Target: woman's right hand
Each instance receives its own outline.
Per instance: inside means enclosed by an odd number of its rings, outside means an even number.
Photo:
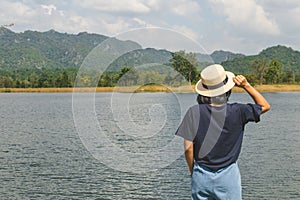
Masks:
[[[238,75],[234,77],[233,80],[235,82],[236,86],[243,88],[247,87],[245,86],[250,86],[250,85],[247,80],[243,75]]]

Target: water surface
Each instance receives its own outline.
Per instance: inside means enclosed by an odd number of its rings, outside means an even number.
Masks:
[[[159,168],[157,163],[147,162],[147,158],[140,161],[156,170],[136,173],[127,170],[121,171],[119,166],[129,161],[115,155],[104,154],[113,158],[112,168],[105,165],[103,161],[95,159],[83,144],[79,135],[76,130],[72,112],[72,94],[68,93],[33,94],[29,93],[18,93],[5,94],[0,94],[1,122],[0,159],[0,187],[1,199],[148,199],[189,199],[190,185],[190,179],[183,155],[163,168]],[[242,176],[243,199],[299,199],[300,181],[299,175],[300,161],[299,153],[300,127],[299,121],[300,117],[300,93],[264,93],[271,105],[271,111],[262,116],[260,123],[247,125],[239,164]],[[149,152],[154,148],[161,148],[169,143],[173,138],[183,110],[195,103],[195,94],[151,93],[125,94],[124,102],[114,105],[114,109],[122,109],[117,106],[128,105],[128,99],[125,95],[130,95],[130,119],[140,129],[145,123],[148,128],[153,128],[154,132],[150,137],[141,139],[129,133],[125,126],[110,108],[112,93],[96,93],[95,112],[100,125],[113,143],[126,151],[135,153],[144,152]],[[244,93],[232,95],[231,101],[247,102],[253,100]],[[156,127],[161,127],[158,132]],[[166,155],[165,160],[170,156]]]

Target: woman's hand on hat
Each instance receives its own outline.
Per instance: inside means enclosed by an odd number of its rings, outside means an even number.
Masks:
[[[245,86],[250,86],[250,85],[247,80],[243,75],[238,75],[234,77],[233,80],[236,85],[237,86],[243,88],[247,87]]]
[[[270,106],[266,99],[253,87],[250,85],[245,77],[241,75],[237,75],[237,76],[233,78],[234,83],[235,81],[236,86],[241,87],[251,96],[256,104],[261,106],[262,108],[261,113],[264,113],[270,110]]]

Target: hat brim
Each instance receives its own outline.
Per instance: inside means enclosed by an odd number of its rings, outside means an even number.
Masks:
[[[227,92],[232,89],[235,85],[235,82],[234,84],[233,79],[235,76],[232,72],[226,71],[225,70],[226,76],[227,74],[228,79],[227,83],[220,87],[216,89],[211,89],[203,87],[202,80],[200,79],[197,83],[195,87],[196,92],[201,95],[209,97],[213,97],[221,95]]]

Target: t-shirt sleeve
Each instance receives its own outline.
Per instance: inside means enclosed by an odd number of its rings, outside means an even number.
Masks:
[[[262,109],[262,107],[260,105],[256,104],[247,104],[242,107],[242,119],[244,124],[246,124],[248,122],[258,122],[260,121],[260,117]]]
[[[194,106],[194,107],[189,108],[182,121],[175,134],[182,137],[187,140],[192,141],[193,141],[197,133],[199,124],[200,116],[200,114],[198,106]]]

